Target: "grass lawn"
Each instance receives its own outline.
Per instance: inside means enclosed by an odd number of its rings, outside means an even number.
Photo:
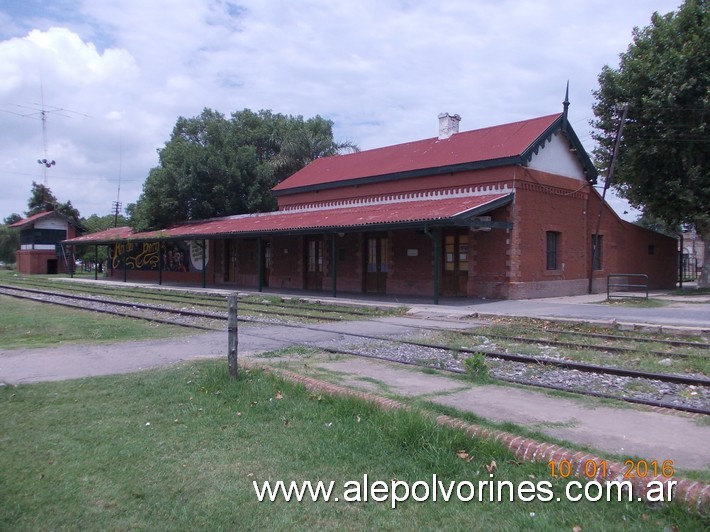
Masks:
[[[88,311],[79,311],[62,307],[22,300],[0,295],[0,349],[24,347],[39,347],[52,346],[61,343],[86,343],[109,342],[171,337],[190,333],[188,329],[161,324],[156,324],[128,318],[113,317]]]
[[[225,361],[186,364],[138,374],[0,388],[0,530],[129,530],[340,529],[555,530],[662,530],[677,526],[679,530],[701,530],[707,523],[674,505],[654,509],[642,503],[535,502],[402,502],[393,510],[388,502],[258,502],[252,483],[281,480],[336,481],[335,494],[342,495],[344,483],[368,476],[370,480],[430,481],[434,473],[442,482],[489,480],[485,466],[497,462],[495,480],[528,481],[552,480],[546,464],[519,463],[498,444],[467,438],[462,432],[440,428],[416,412],[382,411],[360,400],[315,395],[300,387],[259,371],[242,371],[236,383],[229,380]],[[563,484],[554,480],[555,495],[563,495]]]

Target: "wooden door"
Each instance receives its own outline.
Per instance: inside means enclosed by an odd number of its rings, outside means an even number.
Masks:
[[[270,272],[272,263],[272,256],[271,241],[262,241],[262,287],[268,287],[269,285]]]
[[[388,269],[388,240],[386,236],[379,235],[366,237],[365,264],[364,273],[365,271],[364,290],[367,293],[385,294]]]
[[[231,242],[228,238],[223,241],[222,263],[223,273],[223,282],[229,282],[231,278],[231,247],[232,249]]]
[[[308,290],[322,290],[323,266],[323,238],[315,237],[305,239],[306,250],[305,263],[306,267],[305,276],[305,288]]]
[[[469,265],[468,258],[469,237],[468,234],[454,233],[445,233],[443,237],[443,258],[442,256],[443,268],[441,295],[448,297],[467,296],[468,274]]]

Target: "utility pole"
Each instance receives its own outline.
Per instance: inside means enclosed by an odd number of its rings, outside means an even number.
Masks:
[[[122,203],[118,201],[114,201],[112,204],[112,209],[114,213],[114,228],[117,227],[118,222],[118,218],[122,205]]]
[[[592,253],[589,276],[588,293],[592,294],[593,285],[594,267],[595,263],[600,251],[599,246],[599,234],[601,222],[601,217],[605,201],[606,193],[611,184],[616,163],[621,139],[628,110],[628,103],[624,103],[622,110],[622,114],[615,138],[614,146],[603,190],[601,201],[599,208],[595,233],[592,236]]]

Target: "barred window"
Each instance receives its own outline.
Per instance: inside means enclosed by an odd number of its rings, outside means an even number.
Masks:
[[[603,235],[592,235],[592,266],[593,270],[602,270],[602,259],[603,239]]]
[[[558,270],[558,260],[560,233],[553,231],[548,231],[546,234],[546,270]]]

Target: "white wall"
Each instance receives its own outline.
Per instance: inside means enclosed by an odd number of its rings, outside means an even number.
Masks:
[[[581,180],[586,180],[583,168],[576,155],[575,152],[570,151],[571,147],[564,135],[558,133],[552,136],[551,142],[546,142],[536,155],[534,154],[528,166],[534,169],[554,174],[561,175]]]
[[[40,220],[34,224],[34,227],[38,229],[67,230],[68,224],[65,220],[57,218],[50,218],[52,217]]]

